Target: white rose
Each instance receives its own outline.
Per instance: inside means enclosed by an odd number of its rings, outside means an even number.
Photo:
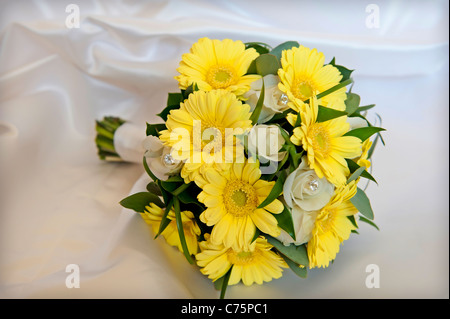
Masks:
[[[292,215],[293,223],[295,234],[295,240],[285,231],[281,229],[281,234],[276,238],[285,245],[287,246],[293,243],[296,245],[301,245],[308,242],[312,236],[312,231],[314,227],[315,221],[319,211],[310,211],[310,212],[302,210],[300,207],[296,206],[292,210]]]
[[[325,206],[330,200],[334,192],[334,186],[324,178],[318,178],[314,170],[310,170],[306,163],[306,157],[303,157],[301,163],[298,168],[289,175],[286,180],[283,187],[283,194],[285,202],[292,210],[292,216],[295,234],[295,240],[283,230],[278,238],[285,246],[293,243],[296,245],[304,244],[310,240],[315,221],[319,210]]]
[[[286,180],[283,187],[283,195],[286,203],[289,207],[293,208],[298,205],[303,211],[315,211],[324,207],[330,200],[334,192],[334,186],[324,178],[319,178],[316,174],[314,170],[309,169],[306,163],[307,160],[305,156],[298,168],[289,175]]]
[[[368,125],[367,121],[359,117],[347,117],[347,121],[350,125],[350,130],[356,129],[358,128],[367,127]]]
[[[256,154],[261,157],[269,161],[276,162],[281,161],[287,153],[285,152],[280,152],[281,149],[285,142],[285,141],[281,134],[279,126],[274,125],[270,125],[260,124],[253,127],[248,134],[248,149],[250,154]]]
[[[250,90],[244,94],[244,98],[247,98],[246,103],[250,105],[252,111],[256,106],[257,102],[260,96],[263,80],[264,82],[265,92],[264,97],[264,101],[260,116],[257,123],[264,123],[271,119],[276,113],[281,113],[289,108],[287,104],[288,104],[288,96],[278,89],[278,84],[280,81],[279,77],[275,75],[269,74],[260,79],[256,81],[252,82]]]
[[[144,156],[146,157],[147,163],[150,169],[155,176],[159,179],[164,181],[168,179],[172,175],[177,174],[181,170],[183,162],[175,159],[170,155],[171,149],[170,147],[164,146],[159,138],[150,135],[145,138],[142,145],[145,150]]]

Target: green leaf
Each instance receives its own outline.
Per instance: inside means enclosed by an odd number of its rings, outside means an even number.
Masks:
[[[255,233],[251,241],[252,244],[258,237],[259,237],[261,233],[259,229],[257,227],[255,230]]]
[[[250,64],[246,74],[257,74],[256,64],[256,60],[257,59],[253,60]]]
[[[263,208],[274,201],[281,194],[283,190],[283,186],[285,179],[285,175],[281,174],[278,178],[273,187],[271,191],[264,201],[257,207],[259,208]]]
[[[361,114],[363,112],[373,108],[374,106],[375,108],[375,104],[372,104],[370,105],[358,107],[354,113],[355,114]]]
[[[157,233],[154,238],[156,239],[166,228],[171,222],[172,220],[167,217],[169,213],[173,206],[173,201],[171,198],[168,202],[162,217],[161,220],[158,232]]]
[[[182,177],[178,175],[173,175],[175,176],[171,176],[164,182],[184,182],[184,179]]]
[[[356,128],[343,135],[346,136],[353,136],[358,138],[363,142],[369,138],[374,134],[386,130],[383,128],[371,126],[370,126],[368,127]]]
[[[363,190],[359,188],[357,188],[357,192],[350,200],[351,202],[362,215],[367,218],[371,220],[373,220],[374,216],[372,208],[369,199]]]
[[[172,194],[177,188],[184,184],[185,183],[181,184],[176,182],[173,182],[161,181],[161,185],[163,189]]]
[[[336,118],[343,116],[346,116],[347,114],[346,112],[340,111],[326,107],[322,106],[319,106],[318,109],[317,122],[323,122]],[[299,115],[298,118],[300,117]]]
[[[377,133],[377,136],[376,136],[374,141],[371,147],[368,152],[367,158],[370,159],[372,157],[373,153],[374,152],[377,145],[379,139],[380,141],[381,137],[381,134]]]
[[[192,92],[196,91],[196,87],[198,89],[197,85],[195,84],[197,83],[194,83],[190,85],[185,89],[187,90],[182,90],[182,94],[184,99],[187,99],[191,93],[194,93]]]
[[[335,62],[335,58],[333,58],[331,62],[328,64],[330,64],[336,67],[342,75],[343,76],[341,80],[341,82],[345,81],[350,78],[351,74],[354,70],[351,70],[345,67],[340,65],[336,65]]]
[[[332,93],[354,82],[353,81],[350,77],[349,79],[345,80],[325,91],[318,94],[316,97],[319,99]],[[308,100],[304,102],[309,104],[309,100]]]
[[[146,157],[144,155],[143,160],[143,165],[146,172],[155,182],[159,180],[158,179],[151,171],[147,163]]]
[[[167,104],[166,108],[164,108],[162,112],[158,114],[157,115],[165,121],[167,121],[167,117],[169,114],[171,110],[180,108],[180,103],[184,101],[184,98],[182,93],[169,93],[168,96]]]
[[[162,196],[161,190],[156,182],[150,182],[147,186],[146,188],[148,192],[154,194],[158,196]]]
[[[272,74],[277,75],[278,71],[278,69],[282,67],[281,66],[279,60],[277,57],[271,54],[264,54],[255,59],[255,64],[257,73],[263,76],[270,74]]]
[[[127,197],[121,201],[120,200],[120,205],[126,208],[131,209],[139,213],[143,213],[145,211],[145,207],[149,205],[150,203],[154,203],[160,207],[164,207],[164,205],[157,195],[156,197],[156,195],[146,192],[140,192],[135,194],[134,194]]]
[[[147,127],[146,130],[146,134],[147,136],[151,135],[157,137],[159,137],[159,132],[163,130],[166,130],[166,125],[161,123],[162,124],[152,124],[146,123]]]
[[[358,228],[358,226],[356,222],[356,220],[354,216],[355,215],[349,215],[351,216],[347,216],[347,217],[356,228]]]
[[[177,197],[174,197],[174,207],[176,222],[177,227],[181,245],[182,247],[183,252],[186,258],[190,264],[194,264],[194,262],[189,252],[186,242],[182,220],[181,216],[180,205],[179,201]]]
[[[362,216],[359,216],[359,220],[372,226],[378,230],[378,231],[380,230],[378,226],[372,221]]]
[[[250,48],[254,48],[260,55],[268,53],[271,49],[271,48],[268,44],[260,42],[248,42],[244,44],[246,49]]]
[[[285,261],[291,270],[298,276],[302,278],[307,278],[307,268],[305,267],[301,267],[297,264],[291,260],[287,257],[281,254],[281,256]]]
[[[348,184],[353,181],[357,179],[365,170],[365,167],[360,167],[356,169],[350,176],[347,181],[347,185]]]
[[[289,209],[285,206],[284,205],[284,209],[282,213],[278,214],[273,214],[273,215],[276,219],[278,223],[278,226],[285,231],[295,240],[296,240],[295,231],[292,218],[292,215]]]
[[[346,110],[345,110],[349,116],[350,115],[352,114],[358,109],[360,102],[360,96],[354,93],[347,93],[347,99],[345,100]]]
[[[268,242],[274,246],[274,248],[294,262],[300,265],[307,267],[309,264],[309,262],[306,248],[304,244],[297,246],[293,244],[286,246],[276,239],[268,235],[264,235],[266,236]]]
[[[351,174],[352,174],[361,167],[357,164],[357,163],[350,159],[346,159],[347,164]],[[362,177],[370,180],[378,184],[374,177],[365,169],[360,175]]]
[[[270,51],[270,55],[271,54],[277,57],[278,60],[281,60],[283,50],[288,50],[294,47],[298,47],[301,45],[296,41],[289,41],[282,43]]]
[[[262,86],[261,90],[260,95],[257,102],[254,110],[251,115],[250,120],[251,120],[253,125],[256,125],[260,115],[264,101],[265,89],[264,82],[262,82]]]
[[[231,267],[225,275],[224,275],[221,288],[220,299],[224,299],[225,295],[229,280],[231,273],[233,267]]]
[[[164,202],[166,206],[166,208],[171,201],[172,201],[173,197],[171,193],[165,190],[163,186],[162,185],[162,181],[158,180],[156,180],[157,183],[160,188]]]

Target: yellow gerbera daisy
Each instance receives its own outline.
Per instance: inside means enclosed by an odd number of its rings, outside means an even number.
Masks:
[[[346,217],[356,214],[357,210],[349,200],[355,195],[357,190],[356,181],[350,183],[337,189],[327,205],[321,209],[316,219],[311,238],[307,245],[307,250],[310,268],[319,267],[328,267],[330,261],[334,260],[339,250],[339,246],[343,241],[348,239],[352,230],[356,229],[352,222]]]
[[[372,145],[372,140],[371,142],[368,138],[362,145],[362,153],[361,155],[356,161],[359,166],[363,166],[367,168],[371,167],[371,163],[369,159],[368,158],[368,154],[370,149]]]
[[[195,220],[193,213],[189,211],[181,211],[181,217],[187,246],[190,254],[197,254],[198,250],[198,237],[201,232]],[[171,221],[161,234],[165,239],[169,245],[177,247],[182,253],[183,251],[176,223],[175,211],[170,210],[167,216]],[[151,202],[149,205],[145,207],[145,211],[139,215],[151,226],[154,233],[158,232],[162,218],[165,210]]]
[[[208,38],[202,38],[192,46],[190,53],[183,54],[178,71],[181,74],[174,78],[179,82],[180,89],[185,89],[191,84],[196,83],[199,89],[204,91],[208,91],[216,89],[225,89],[239,96],[248,91],[252,82],[260,78],[260,75],[245,75],[252,61],[256,59],[259,55],[256,50],[252,48],[246,49],[242,41],[233,41],[229,39],[219,40],[212,40]]]
[[[214,281],[225,275],[229,270],[232,267],[228,283],[228,285],[234,285],[242,281],[247,287],[254,283],[261,284],[281,277],[283,269],[288,267],[284,260],[277,254],[270,250],[273,246],[267,242],[265,238],[260,236],[250,245],[250,250],[246,251],[236,251],[221,244],[217,245],[213,244],[210,239],[209,234],[204,234],[207,240],[199,243],[201,251],[196,257],[198,266],[201,267],[200,271]]]
[[[336,186],[340,186],[344,184],[350,172],[346,160],[360,156],[362,147],[360,139],[356,137],[343,135],[348,132],[350,127],[346,120],[347,116],[343,116],[323,122],[317,122],[318,107],[317,100],[313,98],[310,106],[307,104],[298,105],[300,109],[301,122],[301,126],[294,128],[291,140],[295,145],[301,145],[307,153],[308,163],[311,169],[314,169],[319,178],[325,177]]]
[[[233,247],[237,250],[248,248],[257,228],[265,233],[275,237],[281,233],[276,218],[271,214],[280,214],[284,208],[283,204],[277,199],[263,208],[257,208],[267,197],[276,183],[260,180],[261,172],[259,168],[259,163],[250,163],[246,161],[242,163],[233,163],[230,170],[219,172],[214,169],[209,169],[205,172],[204,177],[198,176],[196,182],[203,190],[198,196],[199,201],[205,204],[207,208],[200,216],[200,220],[209,226],[214,226],[211,233],[211,241],[215,244],[223,244],[227,247]]]
[[[214,90],[209,92],[199,91],[194,92],[180,105],[180,109],[170,111],[166,122],[167,130],[161,131],[160,138],[164,144],[172,147],[172,155],[176,160],[186,161],[180,173],[186,183],[193,181],[198,174],[202,174],[207,167],[214,166],[222,169],[238,157],[243,155],[243,146],[235,135],[242,134],[246,130],[251,128],[250,111],[250,106],[237,99],[235,95],[225,90]]]
[[[331,65],[324,65],[325,57],[323,53],[319,52],[315,49],[312,50],[303,46],[295,47],[289,50],[282,51],[282,56],[281,60],[282,68],[277,72],[280,78],[279,89],[287,94],[290,101],[289,106],[295,110],[299,111],[293,101],[295,101],[300,104],[314,96],[325,91],[338,84],[341,80],[342,76],[338,69]],[[321,105],[340,110],[345,110],[346,89],[342,88],[320,99]]]

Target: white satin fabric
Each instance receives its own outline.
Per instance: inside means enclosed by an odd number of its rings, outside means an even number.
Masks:
[[[376,1],[380,13],[379,28],[368,28],[366,21],[371,12],[366,12],[368,1],[206,1],[117,1],[73,1],[80,9],[80,28],[68,29],[65,24],[68,15],[65,1],[2,1],[0,5],[0,167],[1,172],[0,271],[0,298],[217,298],[218,294],[209,281],[175,249],[153,235],[137,214],[120,208],[118,202],[130,193],[143,189],[147,181],[140,164],[102,163],[96,156],[94,121],[106,115],[118,116],[141,125],[158,121],[156,115],[165,105],[168,92],[177,92],[176,70],[182,54],[200,37],[225,38],[265,42],[274,46],[286,40],[295,40],[324,52],[329,61],[335,55],[337,63],[355,70],[353,91],[361,95],[363,105],[377,103],[376,111],[384,118],[386,147],[379,147],[374,157],[373,172],[380,186],[372,185],[367,189],[381,232],[361,223],[359,233],[344,243],[333,265],[324,270],[313,269],[305,281],[286,269],[282,278],[260,286],[245,287],[241,284],[229,287],[228,298],[448,298],[448,22],[448,3],[444,1]],[[74,263],[80,268],[80,288],[66,288],[66,267]],[[380,271],[380,288],[366,288],[366,266],[376,264]]]

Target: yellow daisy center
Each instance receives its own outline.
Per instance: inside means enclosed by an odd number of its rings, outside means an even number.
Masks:
[[[315,89],[311,82],[307,80],[297,79],[299,80],[296,80],[292,88],[292,92],[295,97],[303,101],[307,100],[308,99],[314,95],[316,90]]]
[[[319,220],[318,221],[320,227],[323,233],[324,232],[328,232],[331,228],[334,222],[335,216],[335,211],[333,210],[329,211],[327,211],[327,213]]]
[[[257,200],[258,198],[255,189],[250,185],[240,180],[231,180],[226,186],[223,193],[223,198],[225,207],[228,213],[230,213],[235,216],[238,217],[244,216],[249,214],[255,210],[257,206]]]
[[[206,81],[215,89],[221,89],[226,88],[231,85],[235,83],[237,78],[236,73],[234,69],[228,66],[220,65],[214,65],[208,70],[206,77]]]
[[[320,123],[316,123],[309,129],[308,134],[308,138],[312,139],[312,146],[314,150],[314,151],[319,153],[325,157],[328,156],[328,155],[330,151],[331,141],[328,130],[321,124]]]
[[[208,123],[204,124],[202,121],[200,132],[200,134],[193,134],[193,140],[194,138],[193,144],[195,147],[195,151],[202,152],[211,153],[209,154],[217,153],[221,151],[225,145],[225,128],[221,126],[214,123]]]
[[[244,251],[240,252],[236,252],[232,249],[228,249],[227,255],[228,261],[234,265],[241,266],[247,265],[252,263],[257,253],[257,250],[253,251],[254,252],[249,251],[249,252]]]

